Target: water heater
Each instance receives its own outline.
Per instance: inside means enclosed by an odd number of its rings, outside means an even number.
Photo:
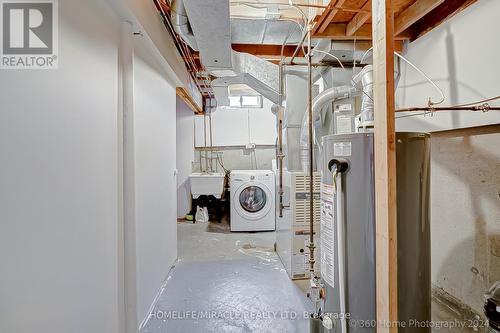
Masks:
[[[376,308],[375,211],[374,178],[374,142],[373,133],[354,133],[350,134],[323,136],[322,163],[320,249],[321,274],[326,290],[324,311],[334,322],[333,328],[329,330],[324,328],[324,332],[376,332]],[[430,332],[430,328],[407,326],[423,324],[431,319],[429,184],[430,135],[423,133],[397,133],[397,200],[398,274],[398,320],[407,324],[406,328],[400,327],[398,332]]]

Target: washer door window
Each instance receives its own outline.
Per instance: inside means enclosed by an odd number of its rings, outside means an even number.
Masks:
[[[250,213],[256,213],[262,210],[265,206],[267,201],[267,197],[265,191],[261,188],[257,186],[249,186],[242,190],[239,196],[239,201],[242,208],[246,211]]]
[[[246,184],[242,184],[239,188],[235,190],[232,198],[233,202],[233,206],[238,214],[243,218],[247,220],[257,221],[263,218],[270,213],[273,203],[273,198],[269,189],[266,185],[260,182],[247,182]]]

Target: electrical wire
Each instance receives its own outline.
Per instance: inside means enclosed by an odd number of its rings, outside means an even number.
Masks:
[[[329,56],[333,58],[339,63],[341,68],[344,69],[345,69],[344,65],[343,64],[339,58],[332,54],[328,52],[322,50],[318,50],[314,49],[310,52],[313,54],[316,52],[318,52]]]
[[[288,44],[288,40],[291,36],[292,35],[292,31],[289,27],[288,32],[282,44],[281,50],[280,61],[283,62],[284,56],[284,49],[286,45],[292,45],[297,44],[298,46],[298,43],[292,43]],[[292,20],[292,22],[296,23],[299,27],[301,32],[301,36],[305,35],[304,34],[304,30],[305,28],[297,22]],[[302,44],[302,50],[305,55],[305,53],[304,46]]]
[[[404,61],[419,73],[438,91],[441,96],[441,100],[437,102],[433,102],[431,98],[429,96],[428,105],[430,106],[434,105],[438,105],[444,102],[445,98],[445,96],[441,88],[440,88],[435,84],[433,80],[429,78],[426,74],[410,61],[406,58],[397,52],[394,52],[395,55]],[[360,61],[360,63],[362,63],[369,52],[373,51],[373,47],[370,47],[363,55]]]
[[[411,62],[403,56],[397,52],[394,52],[394,54],[404,61],[413,68],[417,71],[428,80],[428,82],[432,84],[441,95],[441,100],[437,102],[433,102],[429,96],[429,103],[428,101],[429,106],[435,105],[439,105],[445,101],[445,96],[443,92],[427,75]]]
[[[302,9],[301,9],[290,0],[288,4],[272,4],[274,6],[285,6],[293,8],[298,11],[304,21],[304,25],[302,25],[298,22],[294,20],[288,20],[295,23],[301,27],[302,37],[307,33],[306,31],[307,27],[310,22],[310,20]],[[251,3],[242,1],[238,2],[231,2],[230,5],[233,6],[238,5],[242,5],[247,6],[252,8],[263,9],[267,8],[271,5],[269,2],[268,4],[256,5],[255,3]],[[282,45],[281,56],[281,62],[283,59],[284,49],[285,45],[293,45],[291,44],[287,44],[288,39],[291,35],[290,30],[286,37]],[[306,54],[305,50],[303,45],[300,45],[304,54]]]
[[[363,55],[360,61],[360,64],[362,64],[365,58],[368,54],[370,52],[373,50],[373,47],[370,47]]]
[[[284,6],[288,7],[293,8],[299,12],[300,16],[302,16],[304,23],[307,23],[309,19],[308,18],[304,11],[300,9],[297,5],[291,4],[266,3],[262,3],[261,5],[249,2],[241,1],[237,1],[239,2],[232,2],[231,1],[230,6],[234,6],[241,5],[246,6],[257,9],[266,9],[270,7],[268,6]]]

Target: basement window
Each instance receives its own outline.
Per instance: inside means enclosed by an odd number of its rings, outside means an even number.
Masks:
[[[261,108],[263,107],[263,103],[262,96],[258,95],[242,95],[240,96],[233,96],[229,97],[230,103],[230,107],[239,108]]]

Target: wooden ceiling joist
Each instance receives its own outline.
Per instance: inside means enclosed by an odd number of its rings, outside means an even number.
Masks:
[[[396,40],[414,40],[435,27],[458,12],[466,8],[478,0],[394,0],[394,12],[398,13],[394,20],[394,31]],[[345,4],[347,6],[353,6],[355,2],[351,2],[344,0],[332,0],[321,14],[316,16],[314,20],[313,35],[314,38],[330,38],[334,40],[371,40],[371,8],[373,0],[358,1],[358,9],[347,8],[341,7]],[[344,13],[342,15],[338,12],[353,11],[357,13],[350,16]]]
[[[281,50],[282,46],[278,45],[250,44],[232,44],[232,49],[236,51],[241,52],[247,53],[272,61],[279,60],[281,57]],[[367,40],[359,40],[356,44],[356,49],[359,51],[365,51],[371,47],[372,45],[371,41]],[[296,49],[296,46],[288,45],[284,48],[283,57],[291,57]],[[403,51],[403,41],[397,40],[395,43],[395,50],[399,52]],[[304,57],[302,50],[299,50],[298,57]]]
[[[345,0],[331,0],[329,5],[328,6],[324,11],[316,23],[313,29],[313,34],[322,33],[324,32],[332,21],[339,10],[335,7],[340,7],[344,4]]]
[[[456,14],[460,12],[479,0],[447,0],[435,8],[432,12],[426,15],[416,22],[409,28],[412,38],[414,40],[428,32]]]
[[[250,54],[265,58],[268,57],[272,57],[281,56],[282,46],[280,45],[251,44],[232,44],[232,49],[239,52],[249,53]],[[286,45],[283,49],[283,56],[287,57],[291,57],[297,47],[293,45]],[[302,50],[299,50],[298,57],[304,57]]]
[[[362,8],[362,9],[367,10],[369,11],[367,12],[361,12],[356,14],[347,25],[346,30],[346,35],[351,36],[355,35],[359,28],[365,24],[371,17],[371,12],[370,12],[372,4],[372,0],[368,0]]]
[[[395,18],[394,27],[394,32],[396,36],[401,33],[407,29],[420,19],[432,11],[437,7],[442,4],[446,0],[417,0],[409,7],[401,13]]]
[[[347,23],[333,23],[328,25],[327,29],[322,33],[318,33],[312,36],[315,38],[328,38],[336,40],[353,40],[354,36],[347,34]],[[372,29],[371,24],[362,24],[358,29],[355,36],[357,40],[372,40]],[[405,40],[411,37],[408,33],[403,33],[393,37],[397,40]]]

